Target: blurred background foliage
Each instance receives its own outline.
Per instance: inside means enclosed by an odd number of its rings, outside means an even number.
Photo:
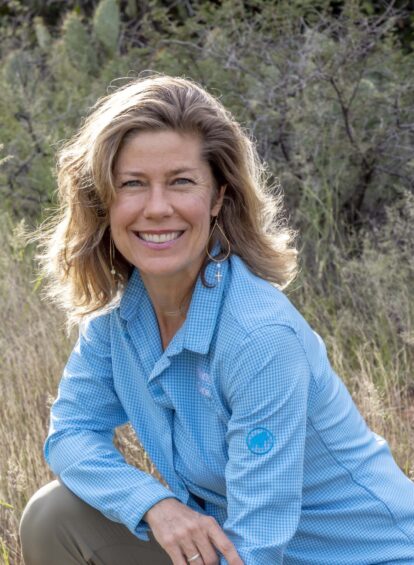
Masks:
[[[220,98],[257,140],[260,153],[268,165],[273,181],[282,185],[293,221],[304,234],[304,257],[319,255],[324,268],[327,249],[384,220],[385,207],[413,191],[414,17],[407,2],[386,3],[365,1],[279,0],[168,1],[164,0],[86,0],[70,1],[6,0],[1,7],[0,40],[0,113],[2,117],[0,136],[4,155],[10,157],[0,173],[1,206],[18,216],[35,222],[54,198],[54,154],[61,141],[71,135],[96,98],[130,78],[148,70],[192,77]],[[360,251],[358,236],[355,251]]]
[[[294,303],[326,341],[334,367],[344,380],[371,426],[387,438],[402,469],[412,477],[414,472],[414,322],[414,1],[330,0],[1,0],[0,9],[0,301],[7,322],[0,329],[0,346],[8,353],[0,356],[0,394],[12,400],[0,407],[0,452],[12,454],[0,464],[0,549],[5,563],[20,563],[17,530],[18,518],[28,496],[50,477],[40,454],[51,400],[71,343],[63,331],[63,321],[51,305],[41,305],[33,279],[32,250],[19,244],[18,232],[41,222],[55,205],[55,154],[61,142],[71,136],[96,99],[134,77],[153,72],[191,77],[221,99],[256,141],[275,191],[282,187],[292,224],[299,229],[301,273],[289,292]],[[140,465],[142,453],[131,458]],[[30,342],[30,358],[23,354]],[[123,435],[119,445],[130,445]],[[30,399],[37,401],[29,412]]]

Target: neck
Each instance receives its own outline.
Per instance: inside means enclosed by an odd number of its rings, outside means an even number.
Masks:
[[[165,349],[175,334],[185,321],[197,277],[189,277],[183,280],[183,276],[176,280],[169,277],[164,280],[160,279],[154,280],[142,274],[142,279],[152,303],[158,322],[163,348]]]

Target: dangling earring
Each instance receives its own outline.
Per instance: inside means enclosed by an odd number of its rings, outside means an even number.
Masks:
[[[207,255],[212,262],[216,263],[216,272],[215,277],[218,283],[220,283],[222,277],[221,270],[221,264],[229,257],[231,250],[230,242],[226,236],[222,228],[218,222],[217,216],[216,215],[214,224],[211,230],[210,235],[207,242]],[[212,256],[208,250],[208,245],[216,227],[219,229],[227,245],[227,249],[224,257],[220,259],[216,259],[216,258]]]
[[[115,251],[114,248],[114,243],[112,238],[110,234],[109,254],[110,258],[110,268],[111,266],[110,272],[114,280],[115,280],[117,274],[114,266],[113,259]]]

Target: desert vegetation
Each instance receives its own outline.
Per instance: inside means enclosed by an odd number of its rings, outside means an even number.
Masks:
[[[0,563],[21,565],[17,523],[30,495],[52,477],[43,460],[42,447],[48,424],[48,411],[77,332],[67,333],[63,315],[42,297],[42,280],[36,275],[35,249],[22,238],[52,212],[55,202],[55,152],[61,142],[71,135],[97,97],[133,77],[152,72],[192,77],[221,99],[257,142],[273,190],[283,190],[292,225],[298,229],[301,266],[299,276],[286,293],[327,344],[332,365],[344,381],[370,426],[387,440],[398,464],[408,476],[414,478],[414,95],[413,15],[402,2],[279,0],[170,1],[166,0],[71,0],[67,2],[6,0],[0,8],[0,299],[2,315],[0,333]],[[117,432],[117,444],[131,462],[159,476],[128,426]]]

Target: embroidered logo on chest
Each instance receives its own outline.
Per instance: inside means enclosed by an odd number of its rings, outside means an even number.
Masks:
[[[197,367],[197,389],[199,393],[208,398],[212,397],[212,376],[200,367]]]

